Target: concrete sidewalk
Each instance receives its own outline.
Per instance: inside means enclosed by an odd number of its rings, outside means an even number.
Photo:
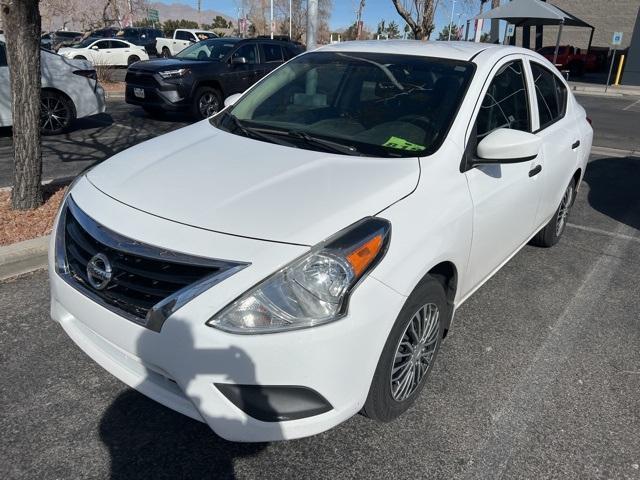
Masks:
[[[609,86],[605,94],[605,85],[601,84],[588,83],[584,82],[569,81],[569,84],[574,93],[583,94],[615,96],[636,96],[640,97],[640,86],[622,85],[615,86],[613,85]]]

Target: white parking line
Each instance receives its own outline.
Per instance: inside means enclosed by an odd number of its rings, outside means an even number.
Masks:
[[[640,243],[640,238],[634,236],[622,234],[620,233],[607,231],[602,229],[569,223],[567,223],[567,226],[576,229],[604,235],[615,238],[624,240],[628,240]]]
[[[640,103],[640,99],[639,99],[634,102],[630,104],[626,107],[621,110],[625,111],[631,109],[633,107],[639,103]]]

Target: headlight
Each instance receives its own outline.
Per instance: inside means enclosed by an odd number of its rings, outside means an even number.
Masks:
[[[389,222],[380,218],[369,217],[358,222],[316,246],[309,252],[251,289],[211,318],[206,325],[233,333],[268,333],[309,327],[323,324],[342,318],[347,312],[349,296],[358,284],[385,255],[390,240],[391,226]]]
[[[180,78],[190,74],[191,70],[187,68],[181,68],[183,69],[170,70],[160,71],[159,74],[163,79]]]

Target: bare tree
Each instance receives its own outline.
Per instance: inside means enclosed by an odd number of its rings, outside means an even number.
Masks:
[[[40,130],[40,117],[41,109],[40,98],[41,82],[40,59],[40,42],[41,20],[38,6],[39,0],[0,0],[0,11],[4,26],[11,87],[13,127],[14,169],[14,180],[12,192],[12,205],[14,209],[26,210],[36,208],[42,204],[42,190],[41,186],[42,164]]]
[[[418,40],[428,40],[434,28],[434,19],[435,13],[439,0],[392,0],[393,3],[398,13],[405,21],[413,33],[414,38]]]

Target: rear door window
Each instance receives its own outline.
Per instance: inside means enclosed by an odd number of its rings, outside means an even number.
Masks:
[[[545,67],[535,62],[530,62],[534,81],[540,125],[539,129],[541,130],[563,118],[566,112],[568,92],[564,84],[558,77]]]
[[[189,41],[193,40],[193,35],[189,32],[183,31],[180,31],[176,32],[175,37],[178,40],[182,40]]]
[[[264,55],[264,63],[283,62],[283,57],[282,48],[278,45],[272,44],[262,44],[262,48]]]
[[[517,59],[502,66],[495,75],[484,97],[477,119],[477,136],[479,140],[498,128],[505,128],[531,132],[531,127],[529,106],[523,62]]]

